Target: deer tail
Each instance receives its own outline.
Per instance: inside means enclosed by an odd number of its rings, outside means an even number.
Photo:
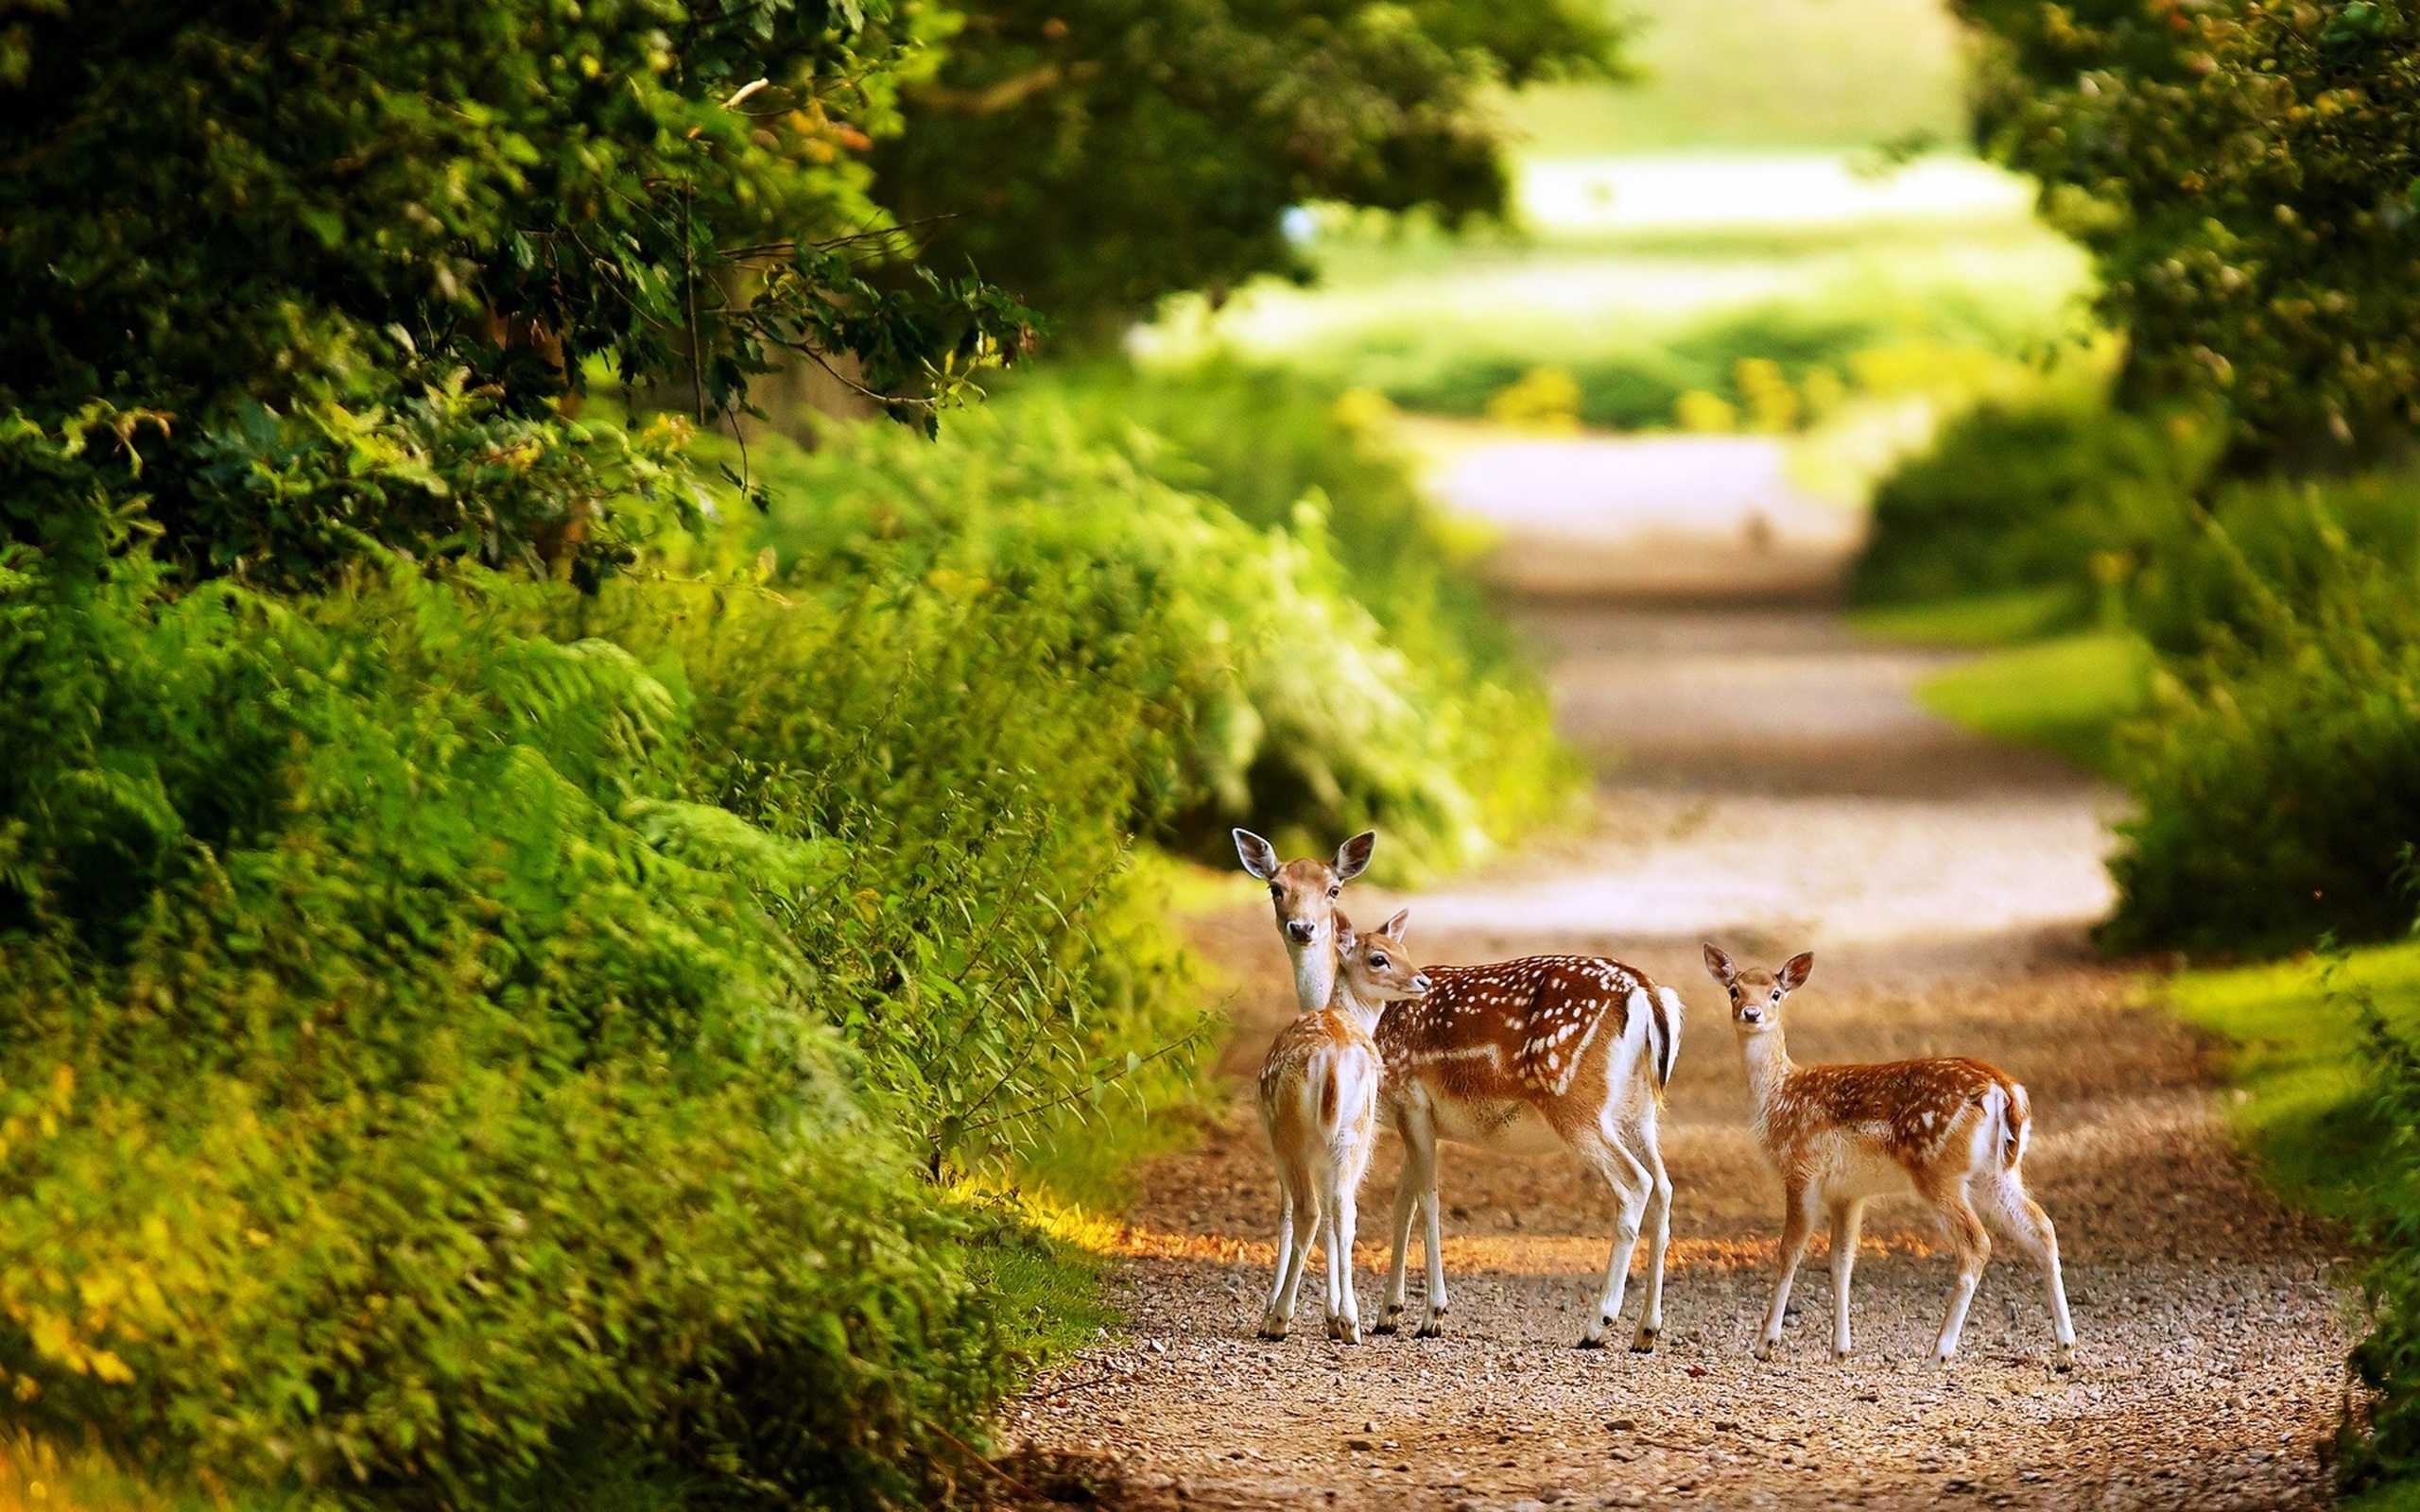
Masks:
[[[2029,1142],[2031,1120],[2029,1096],[2020,1083],[2003,1082],[1998,1111],[2001,1134],[2000,1152],[2003,1169],[2014,1170],[2021,1162]]]
[[[1680,994],[1666,987],[1658,987],[1648,1008],[1648,1048],[1655,1057],[1655,1091],[1663,1094],[1663,1089],[1672,1083],[1672,1066],[1680,1057],[1680,1017],[1682,1013]]]
[[[1322,1057],[1320,1095],[1319,1123],[1321,1127],[1331,1129],[1336,1125],[1340,1098],[1340,1083],[1341,1071],[1338,1057],[1332,1056]]]

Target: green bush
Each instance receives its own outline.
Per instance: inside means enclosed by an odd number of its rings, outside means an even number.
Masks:
[[[9,905],[1,1039],[0,1366],[35,1425],[108,1438],[232,1482],[302,1484],[325,1500],[440,1505],[537,1498],[581,1477],[673,1484],[694,1501],[847,1505],[914,1496],[954,1434],[972,1434],[1015,1365],[1009,1339],[963,1272],[969,1225],[911,1177],[906,1151],[862,1113],[786,911],[860,913],[829,885],[848,860],[831,839],[757,827],[698,799],[678,662],[647,666],[623,644],[540,633],[549,617],[582,607],[568,588],[407,576],[291,606],[226,587],[164,598],[131,558],[98,590],[18,550],[0,587],[10,784],[0,849]]]
[[[2184,551],[2152,570],[2195,587],[2163,591],[2194,606],[2190,614],[2169,610],[2165,623],[2200,645],[2154,681],[2152,713],[2120,742],[2117,771],[2141,804],[2111,866],[2122,896],[2103,939],[2119,950],[2169,945],[2226,954],[2300,949],[2326,931],[2347,940],[2385,938],[2405,929],[2411,911],[2400,851],[2420,833],[2420,606],[2411,548],[2381,556],[2344,530],[2333,501],[2369,490],[2273,487],[2231,490]],[[2379,490],[2377,499],[2411,498],[2409,487]]]
[[[2215,489],[2207,511],[2177,516],[2128,589],[2129,611],[2135,625],[2163,650],[2176,656],[2193,656],[2222,633],[2238,638],[2257,631],[2273,601],[2295,607],[2316,602],[2343,575],[2346,557],[2372,558],[2387,571],[2420,569],[2420,474],[2369,473],[2317,482],[2238,481]]]
[[[2341,1440],[2340,1479],[2346,1489],[2360,1489],[2378,1483],[2420,1480],[2420,1051],[2365,998],[2360,1003],[2362,1038],[2370,1054],[2378,1124],[2388,1136],[2383,1182],[2367,1194],[2362,1235],[2374,1247],[2360,1280],[2369,1309],[2371,1330],[2351,1353],[2352,1373],[2364,1391]]]
[[[2235,461],[2265,467],[2331,467],[2392,455],[2420,428],[2420,20],[2410,6],[2363,0],[2273,5],[2263,0],[1957,0],[1979,35],[1977,134],[1997,157],[2040,180],[2047,217],[2094,253],[2102,318],[2131,336],[2121,389],[2132,404],[2180,396],[2222,405]]]
[[[1374,825],[1388,831],[1380,863],[1398,878],[1468,861],[1561,802],[1570,790],[1570,766],[1552,738],[1544,696],[1506,650],[1392,458],[1367,456],[1329,407],[1292,390],[1273,404],[1243,382],[1200,390],[1190,427],[1211,443],[1199,455],[1141,428],[1094,395],[1035,385],[952,425],[936,445],[871,426],[835,430],[813,454],[776,444],[752,459],[773,504],[763,527],[793,589],[840,592],[869,564],[967,593],[1028,594],[1036,571],[1063,572],[1080,586],[1072,638],[1081,644],[1129,647],[1152,672],[1151,696],[1177,745],[1173,768],[1138,770],[1163,833],[1207,858],[1223,857],[1228,825],[1248,822],[1305,842]],[[1183,484],[1231,487],[1265,528]],[[1341,546],[1332,520],[1353,519],[1356,548]],[[1243,452],[1240,438],[1271,437],[1260,456]],[[1170,392],[1162,415],[1189,402]]]
[[[1853,573],[1853,592],[1863,603],[1920,603],[2024,589],[2062,589],[2071,595],[2075,621],[2087,617],[2100,589],[2173,534],[2206,461],[2187,421],[2163,422],[2112,411],[2094,394],[2063,386],[2026,399],[1990,402],[1946,423],[1932,451],[1898,469],[1875,492],[1870,537]]]

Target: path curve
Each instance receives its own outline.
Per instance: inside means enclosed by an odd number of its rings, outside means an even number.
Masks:
[[[1204,946],[1245,979],[1225,1063],[1239,1097],[1196,1150],[1154,1164],[1119,1246],[1133,1340],[1088,1352],[1009,1409],[1009,1437],[1113,1466],[1130,1504],[1235,1507],[1840,1506],[2287,1507],[2325,1502],[2316,1445],[2333,1432],[2344,1343],[2328,1283],[2329,1240],[2252,1185],[2225,1137],[2207,1048],[2084,952],[2084,932],[2111,902],[2101,864],[2118,798],[2048,759],[1985,743],[1926,715],[1909,688],[1943,659],[1862,644],[1816,601],[1856,542],[1855,519],[1790,492],[1773,443],[1744,438],[1678,455],[1670,441],[1533,441],[1464,449],[1438,481],[1447,496],[1503,529],[1498,576],[1528,590],[1522,620],[1550,659],[1560,725],[1600,771],[1591,822],[1433,891],[1396,898],[1356,888],[1347,904],[1373,918],[1409,902],[1421,957],[1454,962],[1558,950],[1614,953],[1682,990],[1691,1009],[1664,1139],[1677,1190],[1665,1343],[1652,1357],[1571,1349],[1602,1267],[1613,1203],[1567,1157],[1516,1160],[1447,1145],[1443,1186],[1456,1311],[1446,1338],[1338,1347],[1310,1328],[1279,1345],[1253,1337],[1269,1276],[1275,1187],[1248,1098],[1248,1074],[1292,1005],[1281,953],[1263,908],[1203,919]],[[1854,1286],[1859,1355],[1843,1369],[1826,1360],[1829,1282],[1820,1237],[1797,1285],[1802,1309],[1770,1365],[1746,1354],[1770,1285],[1780,1194],[1745,1132],[1746,1079],[1696,944],[1709,934],[1747,958],[1817,949],[1816,977],[1792,1002],[1791,1049],[1802,1061],[1956,1052],[1995,1059],[2030,1087],[2038,1119],[2028,1178],[2059,1225],[2083,1364],[2069,1376],[2047,1368],[2048,1319],[2031,1271],[2004,1252],[1984,1277],[1957,1366],[1944,1376],[1923,1366],[1951,1276],[1928,1221],[1910,1204],[1876,1204]],[[1374,1315],[1396,1153],[1386,1141],[1364,1191],[1358,1270],[1365,1316]]]

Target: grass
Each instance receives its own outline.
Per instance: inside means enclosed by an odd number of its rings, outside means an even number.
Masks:
[[[2342,1499],[2336,1504],[2341,1512],[2420,1512],[2420,1480],[2399,1482],[2372,1488],[2359,1494]]]
[[[2383,1194],[2408,1189],[2392,1163],[2396,1157],[2377,1107],[2355,1005],[2364,996],[2406,1037],[2420,1030],[2420,940],[2267,965],[2182,972],[2157,988],[2171,1012],[2228,1042],[2226,1073],[2234,1091],[2232,1126],[2265,1181],[2291,1205],[2349,1226],[2390,1218]],[[2420,1480],[2404,1480],[2366,1489],[2337,1503],[2352,1512],[2420,1512]]]
[[[2143,707],[2152,662],[2152,651],[2134,636],[2108,631],[2069,635],[1996,652],[1929,678],[1916,689],[1919,702],[1946,718],[1987,735],[2048,748],[2094,771],[2107,773],[2112,765],[2114,731],[2121,721]],[[1979,610],[1967,621],[1971,628],[1988,621]]]
[[[1862,632],[1883,639],[1916,644],[1967,648],[2004,648],[2036,641],[2051,630],[2075,619],[2078,609],[2075,595],[2064,587],[1979,595],[1939,603],[1858,610],[1851,615],[1851,623]]]
[[[2367,1194],[2381,1185],[2382,1130],[2374,1113],[2352,993],[2366,990],[2393,1023],[2408,1032],[2420,1027],[2420,941],[2254,967],[2182,972],[2161,989],[2169,1006],[2187,1021],[2231,1042],[2227,1075],[2241,1096],[2234,1111],[2234,1125],[2275,1190],[2299,1206],[2348,1223],[2368,1215]]]

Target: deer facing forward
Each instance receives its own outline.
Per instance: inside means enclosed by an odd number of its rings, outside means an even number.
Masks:
[[[1258,1103],[1283,1192],[1277,1274],[1260,1333],[1280,1340],[1288,1333],[1310,1246],[1316,1238],[1324,1249],[1327,1274],[1326,1318],[1329,1335],[1350,1345],[1361,1342],[1352,1267],[1357,1194],[1374,1145],[1382,1062],[1372,1034],[1389,1003],[1421,995],[1429,984],[1400,949],[1407,913],[1401,910],[1375,933],[1358,935],[1341,913],[1332,915],[1336,971],[1332,1006],[1293,1019],[1273,1042],[1258,1083]]]
[[[1972,1298],[1991,1252],[1986,1217],[2038,1263],[2045,1278],[2061,1370],[2072,1366],[2075,1336],[2063,1287],[2055,1230],[2046,1211],[2026,1194],[2019,1169],[2030,1133],[2030,1102],[2023,1087],[1991,1065],[1963,1057],[1802,1067],[1789,1060],[1781,1026],[1781,1005],[1811,973],[1812,953],[1792,956],[1778,971],[1740,968],[1710,942],[1703,947],[1707,970],[1728,992],[1754,1102],[1754,1130],[1786,1188],[1779,1277],[1754,1354],[1768,1359],[1779,1335],[1793,1280],[1820,1213],[1829,1217],[1834,1299],[1834,1358],[1850,1355],[1849,1290],[1864,1204],[1876,1195],[1914,1194],[1939,1211],[1958,1259],[1958,1276],[1932,1357],[1943,1367],[1955,1352]]]

